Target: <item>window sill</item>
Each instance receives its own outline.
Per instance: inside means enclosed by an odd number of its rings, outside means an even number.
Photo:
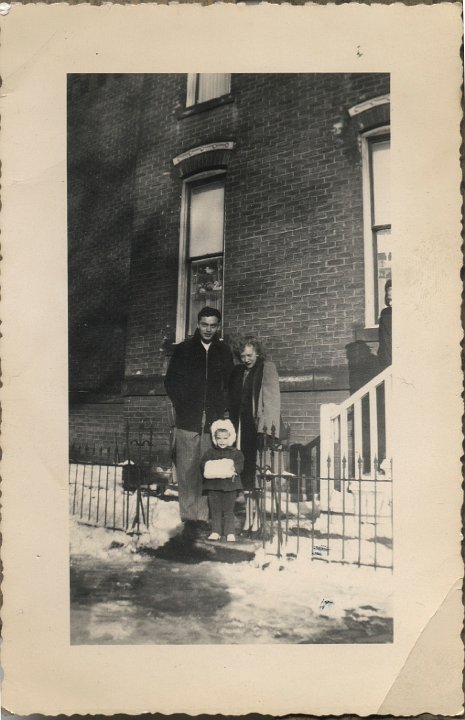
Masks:
[[[207,101],[190,106],[184,109],[177,114],[177,119],[179,120],[222,106],[234,102],[234,98],[230,93],[217,98],[213,98]]]

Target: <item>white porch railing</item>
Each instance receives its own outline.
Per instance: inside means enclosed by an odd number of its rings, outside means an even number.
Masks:
[[[363,514],[366,519],[374,514],[379,517],[390,514],[392,502],[391,406],[392,394],[392,368],[388,367],[340,404],[323,404],[320,409],[320,476],[328,479],[328,492],[321,495],[322,508],[337,512],[344,506],[346,511]],[[350,479],[357,480],[357,493],[351,485]]]

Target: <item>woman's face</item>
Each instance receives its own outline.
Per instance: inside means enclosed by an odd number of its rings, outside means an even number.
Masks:
[[[243,350],[240,356],[242,362],[248,369],[252,368],[255,364],[258,356],[256,351],[254,347],[250,345],[246,345]]]

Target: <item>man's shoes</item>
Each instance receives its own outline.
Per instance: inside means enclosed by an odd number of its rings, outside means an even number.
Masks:
[[[211,526],[208,522],[204,521],[196,521],[196,537],[201,540],[206,539],[211,531]]]
[[[192,541],[205,539],[210,531],[210,526],[207,522],[203,521],[191,520],[184,521],[183,536],[185,538]]]
[[[210,541],[218,541],[220,540],[220,536],[218,533],[214,532],[212,532],[208,537],[207,539]]]
[[[195,540],[197,536],[197,528],[196,521],[190,520],[185,520],[182,535],[186,540]]]
[[[234,534],[228,534],[226,538],[226,541],[229,542],[235,542],[236,540],[236,538]]]

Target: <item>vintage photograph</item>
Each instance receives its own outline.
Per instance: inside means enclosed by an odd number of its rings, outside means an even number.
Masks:
[[[69,468],[71,641],[72,645],[393,643],[393,537],[394,453],[391,445],[392,283],[390,156],[390,77],[388,73],[195,74],[67,74],[68,283],[69,295]]]
[[[455,716],[463,712],[463,625],[461,535],[462,373],[460,361],[461,236],[460,145],[463,22],[455,4],[135,3],[56,3],[12,4],[1,17],[3,58],[2,89],[2,630],[3,706],[16,715],[87,715],[298,716]]]

